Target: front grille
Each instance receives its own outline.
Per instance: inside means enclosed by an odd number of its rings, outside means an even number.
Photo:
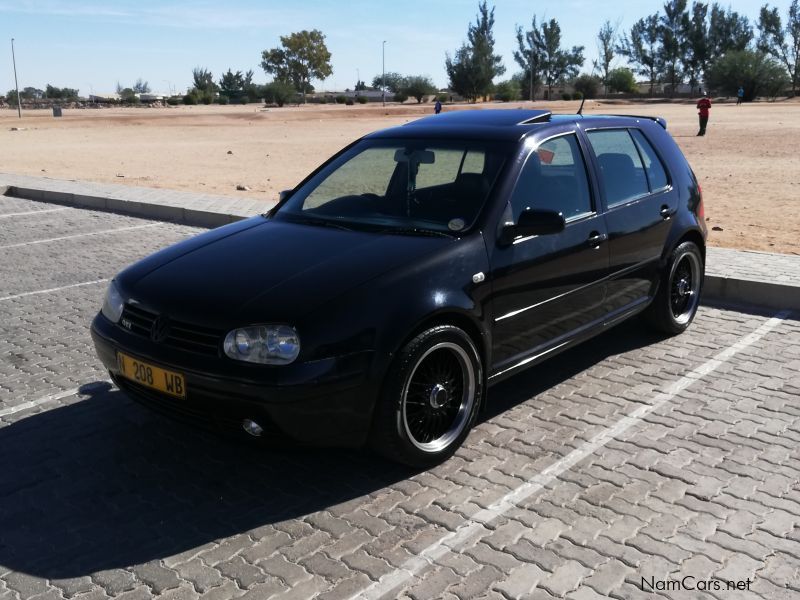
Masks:
[[[169,319],[169,332],[162,344],[169,347],[185,351],[212,356],[218,355],[219,347],[219,342],[222,336],[221,331]],[[140,336],[149,338],[155,321],[159,315],[136,305],[126,304],[120,320],[121,326],[132,333]]]

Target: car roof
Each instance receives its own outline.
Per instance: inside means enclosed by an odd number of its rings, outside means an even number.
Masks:
[[[553,115],[549,110],[517,109],[469,109],[451,111],[414,120],[403,125],[378,131],[368,135],[367,138],[404,138],[431,137],[443,139],[478,139],[488,141],[518,141],[533,132],[557,125],[580,122],[585,126],[610,126],[615,125],[628,126],[642,119],[649,121],[654,120],[666,128],[666,123],[662,118],[630,115]]]

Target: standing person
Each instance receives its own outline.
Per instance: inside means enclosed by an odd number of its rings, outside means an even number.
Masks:
[[[437,99],[434,106],[435,114],[439,115],[442,109],[442,105],[439,99],[437,97]]]
[[[742,86],[740,86],[737,91],[737,106],[741,104],[743,102],[744,94],[744,90]]]
[[[697,136],[704,136],[706,132],[706,128],[709,118],[709,113],[711,106],[711,102],[704,91],[696,106],[698,110],[700,128]]]

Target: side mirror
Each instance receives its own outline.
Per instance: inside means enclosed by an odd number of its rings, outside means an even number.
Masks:
[[[507,245],[513,242],[514,238],[521,236],[544,235],[555,234],[564,230],[565,226],[565,219],[561,213],[549,210],[527,209],[521,213],[516,224],[507,223],[503,226],[499,240],[503,244]]]
[[[292,195],[294,190],[282,190],[279,194],[279,202],[281,202],[288,198]]]

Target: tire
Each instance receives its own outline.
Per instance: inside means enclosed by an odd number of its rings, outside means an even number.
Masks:
[[[423,331],[403,347],[390,367],[383,391],[379,399],[371,434],[371,445],[376,451],[390,459],[411,466],[424,468],[438,464],[453,454],[469,433],[481,403],[484,389],[483,368],[479,353],[471,339],[462,329],[448,325],[441,325]]]
[[[704,267],[703,258],[699,248],[694,242],[685,241],[674,249],[666,266],[661,275],[657,292],[651,304],[645,312],[646,319],[657,330],[675,336],[685,331],[694,319],[699,303],[704,277]]]

